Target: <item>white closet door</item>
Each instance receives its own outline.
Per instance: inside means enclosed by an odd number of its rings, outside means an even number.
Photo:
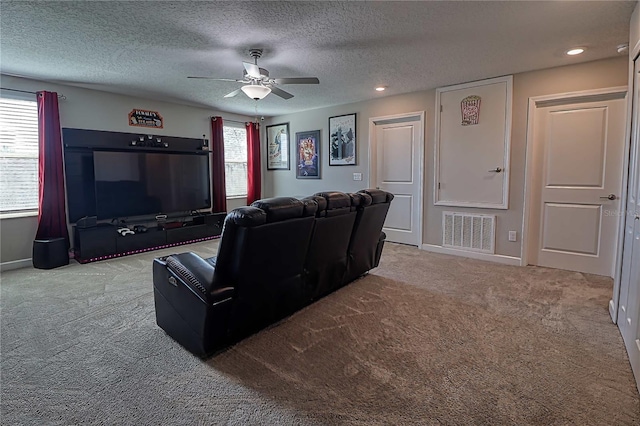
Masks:
[[[436,205],[504,209],[508,208],[509,159],[510,143],[512,76],[436,89],[436,152],[434,201]],[[470,99],[474,99],[477,116],[477,121],[469,120],[466,112]]]
[[[620,285],[620,296],[618,306],[618,323],[629,357],[638,388],[640,389],[640,103],[640,77],[638,64],[636,60],[635,72],[632,125],[632,134],[628,189],[626,210],[620,212],[624,215],[625,225],[624,241],[622,259],[622,271]]]

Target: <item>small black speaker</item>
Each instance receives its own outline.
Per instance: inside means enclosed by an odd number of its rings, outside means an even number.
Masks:
[[[227,214],[225,213],[215,213],[204,217],[206,218],[205,219],[205,224],[210,226],[214,225],[220,227],[220,230],[222,227]]]
[[[76,226],[79,228],[88,228],[97,226],[97,217],[95,216],[85,216],[77,221]]]
[[[214,225],[222,226],[226,217],[226,213],[217,213],[213,214],[208,214],[200,216],[195,216],[193,219],[193,225],[200,225],[204,224],[209,226]]]
[[[51,269],[69,264],[69,258],[66,241],[64,238],[53,238],[51,239],[38,239],[33,242],[32,262],[34,267],[40,269]]]

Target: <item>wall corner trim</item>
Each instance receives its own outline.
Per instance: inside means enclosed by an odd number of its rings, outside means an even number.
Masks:
[[[615,304],[613,299],[610,299],[608,306],[609,311],[611,319],[614,324],[617,324],[617,305]]]
[[[465,257],[480,260],[503,264],[515,266],[521,266],[521,259],[517,257],[495,254],[490,254],[466,251],[443,247],[438,245],[428,244],[424,244],[420,247],[423,250],[436,253],[452,255],[461,257]]]

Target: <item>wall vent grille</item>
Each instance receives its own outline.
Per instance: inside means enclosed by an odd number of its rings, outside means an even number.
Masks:
[[[443,214],[443,247],[455,248],[462,250],[495,254],[495,225],[496,217],[492,215],[473,214],[457,212],[445,211]]]

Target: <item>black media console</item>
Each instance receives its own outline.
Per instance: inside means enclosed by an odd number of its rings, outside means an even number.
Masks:
[[[207,139],[187,138],[168,136],[63,128],[66,196],[70,223],[74,224],[74,256],[81,263],[85,263],[214,238],[221,234],[225,213],[210,214],[212,203],[209,144]]]
[[[172,228],[155,226],[147,227],[145,232],[122,235],[118,232],[119,226],[110,224],[98,224],[92,227],[82,228],[74,225],[74,236],[75,258],[79,263],[86,263],[179,245],[216,238],[220,236],[226,213],[219,213],[202,216],[195,216],[194,220],[182,222],[182,226]]]

